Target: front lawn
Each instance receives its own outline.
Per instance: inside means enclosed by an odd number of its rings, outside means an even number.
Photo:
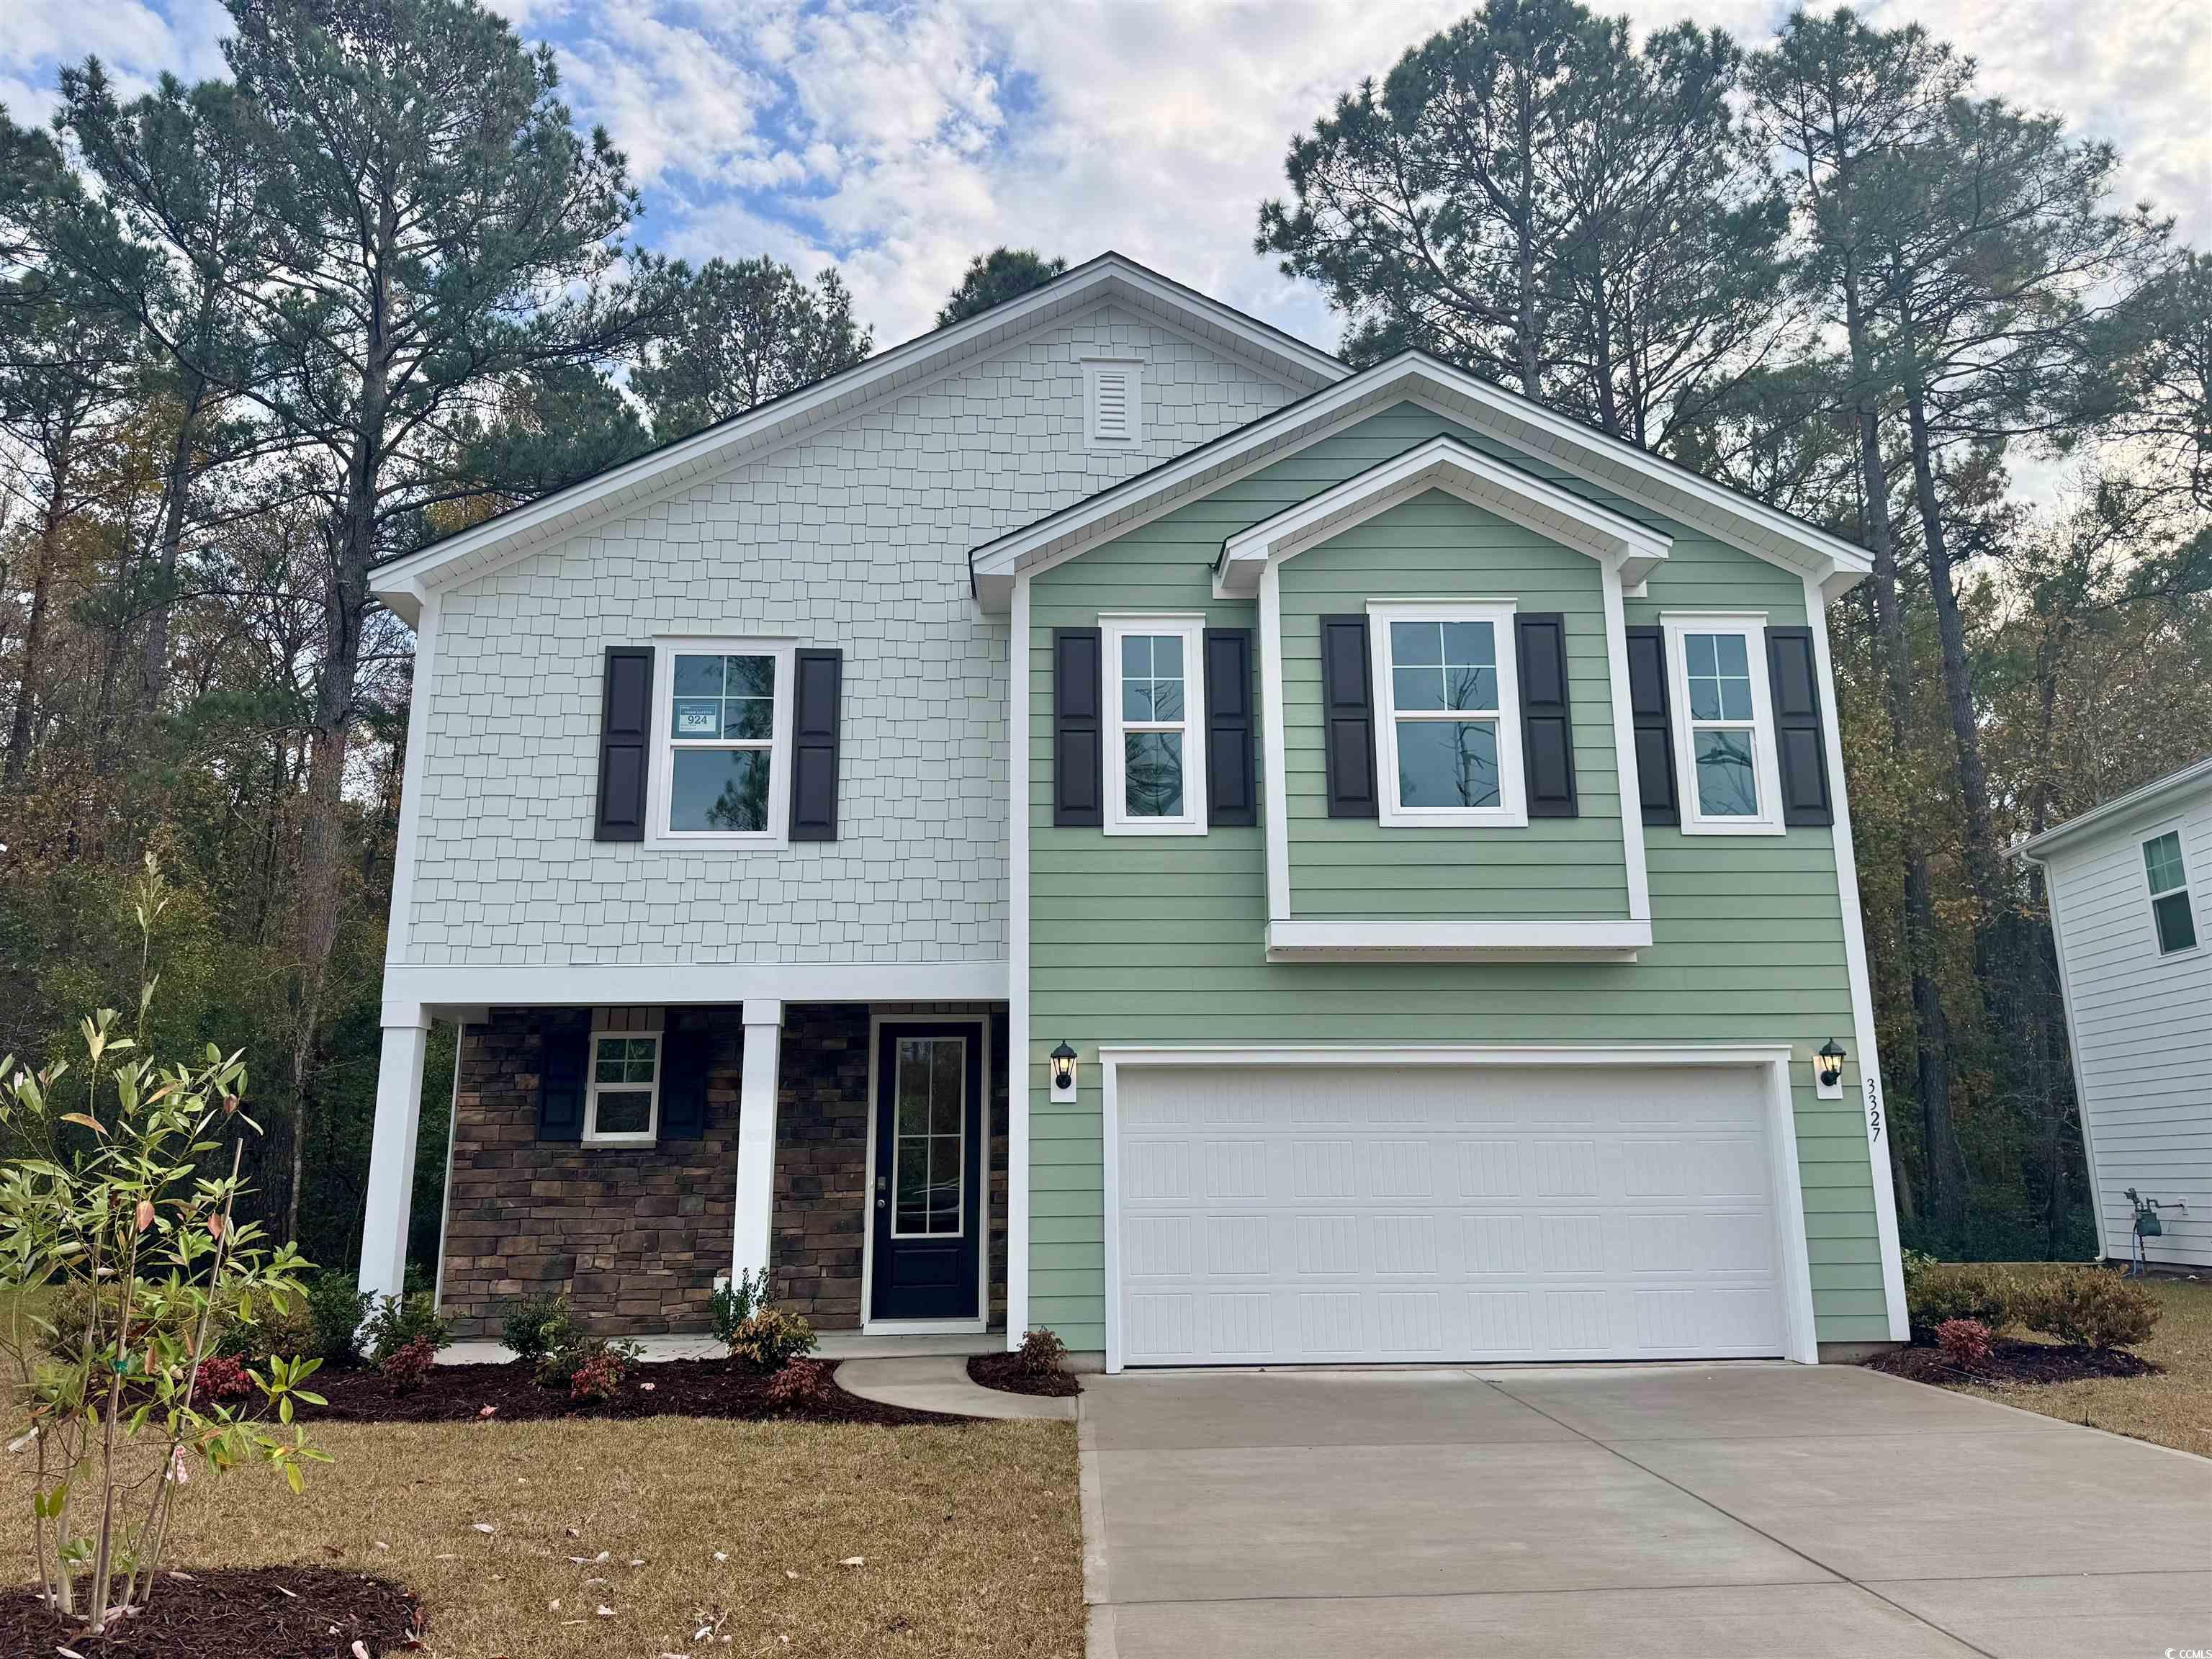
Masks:
[[[2075,1423],[2083,1424],[2212,1457],[2212,1281],[2150,1278],[2139,1281],[2162,1304],[2163,1315],[2150,1337],[2134,1352],[2164,1368],[2161,1374],[2134,1377],[2105,1377],[2048,1384],[2010,1385],[1964,1384],[1961,1391]]]
[[[732,1422],[661,1416],[637,1421],[316,1425],[313,1437],[337,1462],[312,1473],[306,1497],[294,1499],[269,1472],[252,1468],[186,1487],[167,1564],[181,1569],[307,1560],[395,1577],[419,1593],[428,1620],[424,1651],[456,1659],[573,1659],[680,1654],[1062,1656],[1080,1659],[1083,1629],[1075,1435],[1068,1424],[1000,1423],[915,1427]],[[0,1471],[0,1540],[15,1583],[30,1580],[28,1485],[20,1467]]]

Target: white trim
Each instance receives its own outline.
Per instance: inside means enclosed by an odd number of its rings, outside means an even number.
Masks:
[[[1673,1045],[1334,1045],[1148,1047],[1102,1046],[1098,1050],[1102,1093],[1103,1188],[1106,1371],[1122,1370],[1118,1141],[1118,1075],[1122,1066],[1755,1066],[1762,1069],[1785,1322],[1785,1358],[1799,1364],[1819,1363],[1790,1073],[1791,1052],[1787,1045],[1755,1044]]]
[[[1030,1182],[1030,792],[1033,768],[1030,734],[1031,655],[1030,582],[1025,577],[1014,583],[1010,641],[1009,799],[1009,962],[1005,988],[1009,1025],[1006,1336],[1008,1348],[1017,1347],[1028,1321]]]
[[[1650,915],[1648,865],[1642,812],[1640,780],[1633,728],[1633,714],[1628,676],[1623,585],[1620,571],[1607,567],[1601,574],[1618,793],[1630,920],[1649,922]]]
[[[1263,813],[1269,922],[1289,920],[1291,913],[1286,781],[1286,738],[1281,673],[1282,646],[1279,564],[1271,560],[1262,572],[1259,590],[1263,787],[1265,802]]]
[[[1626,920],[1401,921],[1359,919],[1340,921],[1270,920],[1265,951],[1269,962],[1329,957],[1413,958],[1439,960],[1634,962],[1639,951],[1652,946],[1652,929],[1648,919]]]
[[[370,1161],[364,1199],[362,1249],[356,1284],[362,1291],[380,1296],[399,1294],[403,1288],[423,1069],[430,1016],[427,1006],[387,1001],[384,1004]]]
[[[1469,827],[1526,828],[1527,822],[1515,620],[1517,603],[1511,599],[1427,600],[1370,599],[1365,608],[1369,622],[1373,706],[1382,729],[1377,747],[1378,823],[1383,828],[1408,829]],[[1395,709],[1391,624],[1401,622],[1471,622],[1488,623],[1492,630],[1496,707],[1487,711],[1404,712]],[[1398,720],[1462,721],[1486,715],[1494,726],[1498,760],[1498,805],[1489,807],[1407,807],[1399,799]]]
[[[2057,885],[2057,872],[2048,854],[2027,855],[2044,865],[2046,906],[2059,973],[2070,1067],[2075,1085],[2076,1110],[2084,1154],[2084,1170],[2100,1259],[2107,1259],[2123,1253],[2112,1249],[2107,1236],[2100,1182],[2094,1149],[2088,1097],[2081,1058],[2081,1047],[2075,1011],[2075,992],[2069,978]]]
[[[1104,695],[1103,783],[1106,799],[1103,830],[1107,836],[1204,836],[1207,831],[1206,731],[1202,618],[1188,615],[1144,615],[1109,612],[1101,613],[1103,690]],[[1127,811],[1121,645],[1127,637],[1171,637],[1181,641],[1182,656],[1183,713],[1179,721],[1158,720],[1135,722],[1138,732],[1173,732],[1182,738],[1182,811],[1173,817],[1138,817]]]
[[[1695,836],[1779,836],[1784,834],[1778,761],[1765,651],[1765,611],[1662,611],[1660,619],[1663,634],[1682,834]],[[1750,816],[1708,815],[1700,807],[1692,733],[1699,725],[1741,726],[1739,721],[1693,721],[1687,685],[1686,636],[1692,634],[1738,636],[1744,641],[1752,708],[1750,719],[1755,787],[1759,811]]]
[[[665,1071],[664,1010],[659,1007],[600,1006],[596,1007],[588,1040],[586,1086],[580,1145],[609,1147],[652,1146],[657,1143],[659,1104]],[[649,1090],[647,1123],[644,1131],[601,1133],[596,1127],[601,1085],[598,1077],[599,1044],[605,1038],[650,1040],[653,1046],[653,1074]],[[635,1085],[626,1083],[607,1085],[619,1093],[635,1093]]]
[[[1145,439],[1144,402],[1145,362],[1137,357],[1099,357],[1080,359],[1083,379],[1085,446],[1089,451],[1121,453],[1141,449]],[[1122,429],[1118,434],[1106,434],[1101,428],[1101,394],[1105,380],[1113,374],[1121,374],[1125,401]]]
[[[2212,787],[2212,755],[2203,759],[2120,795],[2057,825],[2014,843],[2010,852],[2048,864],[2051,856],[2060,846],[2089,831],[2112,824],[2112,820],[2149,806],[2169,793],[2177,793],[2200,782]]]
[[[1826,604],[1820,584],[1808,576],[1804,583],[1806,613],[1827,716],[1821,721],[1832,797],[1832,842],[1843,921],[1861,1102],[1869,1141],[1869,1166],[1890,1340],[1910,1340],[1893,1170],[1887,1106],[1883,1096],[1869,967],[1865,939],[1826,615]]]
[[[1249,598],[1267,562],[1300,553],[1432,489],[1440,489],[1622,571],[1628,582],[1640,582],[1668,556],[1671,538],[1448,436],[1438,435],[1226,538],[1214,572],[1214,593],[1218,599]]]
[[[2196,892],[2190,875],[2188,840],[2189,822],[2186,816],[2161,820],[2147,829],[2139,826],[2135,835],[2136,860],[2149,930],[2152,959],[2160,963],[2186,960],[2204,951],[2212,942],[2199,915]],[[2154,892],[2150,889],[2148,865],[2145,855],[2150,842],[2173,835],[2183,874],[2180,886]],[[2194,941],[2191,945],[2169,951],[2164,949],[2155,908],[2159,900],[2178,895],[2183,897]]]
[[[653,639],[653,708],[646,845],[684,850],[726,848],[781,849],[787,847],[796,641],[790,639],[738,636],[671,635]],[[774,678],[771,735],[768,740],[684,739],[672,732],[675,659],[678,655],[751,656],[772,658]],[[764,827],[759,831],[677,831],[669,826],[674,752],[678,749],[747,750],[769,755],[769,786]]]
[[[453,1189],[453,1167],[457,1131],[459,1098],[467,1028],[472,1023],[483,1023],[466,1017],[479,1012],[468,1009],[456,1022],[456,1042],[448,1121],[448,1140],[445,1161],[444,1183],[441,1188],[438,1253],[434,1269],[433,1308],[442,1310],[442,1291],[449,1231]]]
[[[1006,960],[946,960],[904,963],[768,960],[613,963],[502,963],[408,965],[386,969],[384,990],[387,1008],[415,1005],[573,1006],[611,1003],[678,1006],[719,1005],[779,998],[796,1002],[1000,1001],[1007,999],[1010,975]]]
[[[753,1273],[768,1274],[772,1262],[774,1181],[784,1002],[775,998],[754,998],[743,1002],[740,1095],[733,1198],[732,1283]]]
[[[863,1252],[860,1306],[862,1334],[974,1334],[988,1331],[989,1315],[989,1150],[992,1127],[991,1013],[935,1015],[915,1011],[871,1012],[868,1039],[867,1112],[862,1206]],[[872,1313],[874,1247],[876,1235],[874,1189],[880,1084],[878,1061],[883,1029],[887,1025],[975,1024],[980,1033],[973,1048],[979,1071],[981,1136],[978,1164],[982,1200],[979,1224],[977,1316],[966,1320],[881,1320]],[[1010,1133],[1008,1220],[1009,1327],[1012,1333],[1012,1138]],[[1018,1337],[1010,1334],[1009,1347],[1018,1346]],[[1016,1064],[1010,1048],[1010,1068]]]
[[[427,714],[436,665],[435,647],[440,611],[436,594],[426,595],[419,607],[412,665],[398,820],[394,847],[392,882],[388,907],[386,963],[399,963],[406,956],[411,921],[412,890],[419,851],[419,817],[423,794],[429,724]]]

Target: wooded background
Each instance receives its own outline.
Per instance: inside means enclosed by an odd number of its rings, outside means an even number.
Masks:
[[[874,343],[834,270],[808,278],[761,257],[685,266],[628,245],[640,200],[605,134],[576,129],[551,58],[468,0],[231,0],[227,76],[123,98],[94,59],[64,71],[52,131],[0,121],[0,1049],[57,1054],[85,1010],[131,1004],[138,963],[128,881],[150,853],[179,889],[158,942],[157,1047],[212,1041],[249,1057],[263,1213],[324,1263],[355,1260],[365,1177],[412,641],[367,594],[370,565],[866,358]],[[2212,749],[2212,260],[2177,245],[2157,205],[2116,200],[2113,152],[2005,99],[1941,40],[1838,13],[1797,15],[1751,46],[1686,23],[1643,36],[1567,0],[1495,0],[1341,96],[1285,157],[1285,195],[1259,206],[1255,248],[1327,293],[1355,363],[1419,346],[1863,544],[1876,573],[1830,615],[1905,1242],[1942,1255],[2077,1257],[2095,1249],[2044,892],[2009,843]],[[411,1256],[434,1255],[452,1045],[433,1043]],[[977,258],[939,322],[1023,293],[1066,262],[1006,247]]]

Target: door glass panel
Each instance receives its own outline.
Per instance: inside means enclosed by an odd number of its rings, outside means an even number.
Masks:
[[[963,1230],[963,1206],[966,1043],[958,1036],[915,1036],[897,1039],[893,1123],[894,1237],[957,1236]]]

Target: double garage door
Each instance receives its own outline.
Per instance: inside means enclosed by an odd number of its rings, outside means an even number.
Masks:
[[[1115,1272],[1123,1365],[1571,1360],[1769,1356],[1784,1352],[1787,1324],[1764,1072],[1753,1066],[1142,1066],[1117,1076]]]

